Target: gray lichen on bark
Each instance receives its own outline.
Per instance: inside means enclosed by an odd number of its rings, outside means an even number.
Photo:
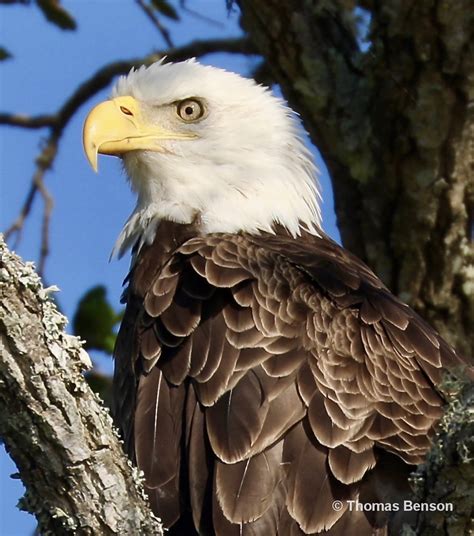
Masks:
[[[405,526],[401,536],[461,536],[472,534],[474,530],[474,489],[472,485],[474,477],[474,385],[457,379],[448,379],[445,384],[453,394],[440,423],[431,449],[424,464],[420,465],[412,478],[414,490],[414,501],[418,503],[452,505],[452,511],[447,507],[446,511],[432,511],[420,514],[417,525],[413,527]]]
[[[27,490],[20,506],[36,516],[41,534],[107,535],[118,534],[162,535],[161,524],[153,516],[146,502],[138,471],[132,467],[125,455],[109,414],[84,380],[83,372],[90,367],[90,360],[78,339],[65,333],[66,318],[57,311],[49,296],[51,289],[44,289],[31,263],[24,263],[15,255],[9,252],[0,235],[0,436],[18,468],[19,474]]]

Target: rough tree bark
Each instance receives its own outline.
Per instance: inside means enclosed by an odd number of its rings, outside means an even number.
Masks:
[[[321,151],[332,176],[338,222],[344,244],[368,263],[393,291],[412,306],[461,352],[472,356],[474,345],[474,251],[473,242],[474,192],[474,8],[472,0],[359,0],[238,0],[242,10],[242,24],[268,63],[289,102],[300,114],[315,143]],[[370,49],[363,53],[357,44],[353,11],[355,4],[370,13]]]
[[[125,456],[109,415],[85,381],[82,373],[90,366],[90,361],[79,340],[63,332],[67,321],[57,310],[30,264],[24,264],[19,258],[8,251],[0,234],[0,436],[18,468],[20,477],[27,488],[26,496],[20,501],[23,508],[36,516],[41,535],[162,535],[161,527],[147,505],[138,473]]]

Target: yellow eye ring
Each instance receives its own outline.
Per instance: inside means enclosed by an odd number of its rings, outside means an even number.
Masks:
[[[204,108],[203,104],[199,101],[195,99],[186,99],[179,102],[177,106],[177,113],[181,119],[187,122],[192,122],[197,120],[201,118],[204,114]]]

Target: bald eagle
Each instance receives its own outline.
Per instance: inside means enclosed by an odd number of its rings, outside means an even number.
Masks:
[[[132,247],[132,264],[125,293],[126,310],[116,344],[114,384],[115,412],[128,454],[143,472],[150,504],[171,534],[292,536],[324,533],[346,535],[386,534],[400,523],[396,507],[370,510],[353,507],[356,502],[395,505],[409,492],[408,474],[425,458],[435,426],[443,414],[444,399],[439,387],[444,370],[462,363],[451,347],[411,309],[394,297],[365,264],[329,239],[322,231],[316,169],[302,141],[297,115],[267,89],[235,74],[191,61],[173,64],[161,62],[134,70],[117,82],[111,99],[93,108],[84,125],[84,148],[91,165],[97,170],[98,153],[120,156],[138,201],[115,246],[118,256]]]

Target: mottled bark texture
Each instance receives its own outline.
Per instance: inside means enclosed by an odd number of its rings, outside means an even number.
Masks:
[[[326,161],[333,181],[336,211],[344,245],[366,261],[393,291],[412,306],[461,352],[472,355],[474,343],[474,252],[472,237],[474,190],[474,6],[472,0],[393,0],[356,2],[347,0],[240,0],[242,23],[267,61],[290,104],[302,115],[305,125]],[[370,48],[364,53],[357,43],[353,9],[357,4],[370,15]]]
[[[436,512],[420,513],[416,527],[405,526],[401,536],[457,536],[472,535],[474,531],[474,465],[473,461],[474,451],[474,386],[454,381],[450,385],[446,381],[446,387],[456,395],[450,402],[439,426],[433,446],[426,459],[425,463],[419,466],[412,479],[415,502],[450,504],[454,506],[452,512]]]
[[[9,252],[0,235],[0,436],[18,468],[19,475],[28,490],[20,506],[36,516],[41,534],[68,535],[162,535],[160,525],[147,506],[138,474],[123,453],[121,444],[113,428],[110,416],[87,385],[82,374],[90,365],[90,360],[77,338],[67,335],[64,331],[66,320],[57,310],[30,264],[25,264],[16,256]]]

